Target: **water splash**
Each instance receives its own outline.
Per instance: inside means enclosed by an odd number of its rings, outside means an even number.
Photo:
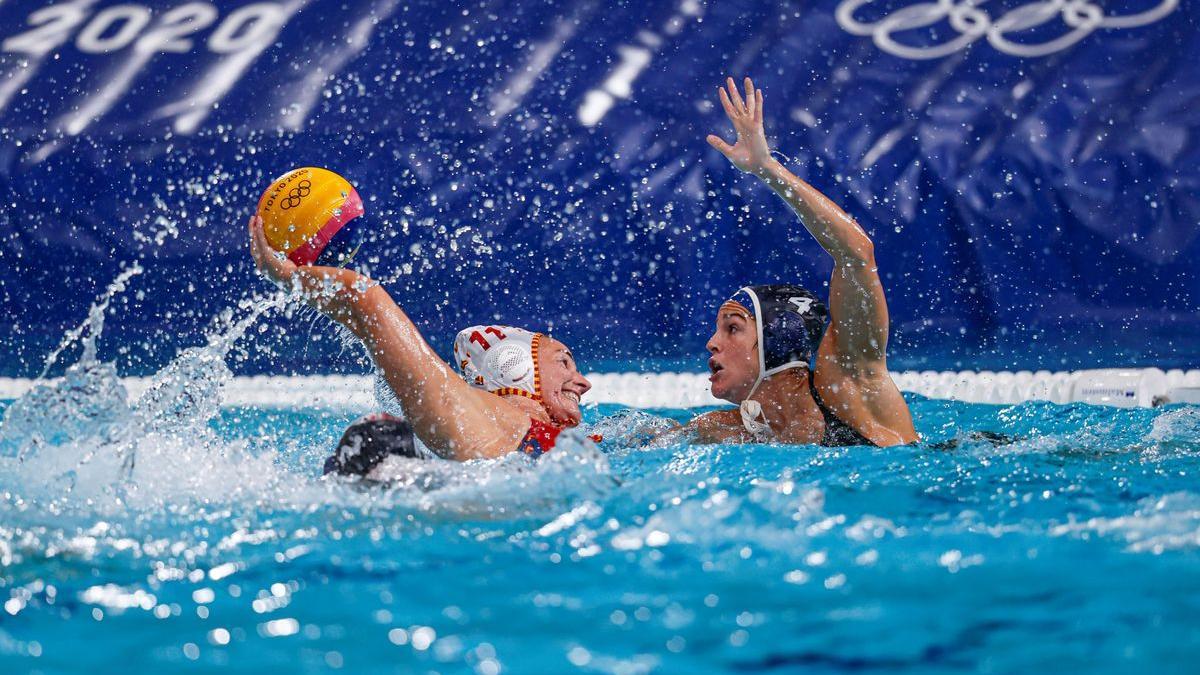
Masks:
[[[667,433],[679,428],[679,424],[673,420],[638,410],[627,409],[619,411],[583,428],[588,435],[600,435],[608,444],[620,447],[642,447],[651,444],[664,446],[679,441],[678,436]],[[658,443],[655,439],[661,439]]]
[[[580,501],[601,499],[619,484],[605,454],[579,429],[567,429],[558,437],[554,451],[535,461],[520,453],[512,453],[498,459],[460,462],[389,457],[371,473],[368,485],[385,488],[389,507],[410,509],[432,517],[477,518],[490,520],[532,517],[556,513]]]
[[[391,387],[380,372],[377,369],[373,377],[373,391],[375,400],[381,411],[391,415],[403,417],[404,412],[401,404]]]
[[[106,289],[104,293],[92,304],[87,317],[79,326],[67,332],[58,346],[47,358],[43,369],[37,379],[40,380],[45,378],[64,350],[87,333],[83,340],[83,353],[79,360],[79,364],[88,365],[96,362],[96,347],[97,339],[103,331],[105,313],[114,297],[126,290],[130,279],[143,273],[144,269],[137,262],[122,271]]]
[[[67,332],[63,339],[47,358],[36,385],[7,409],[0,425],[0,455],[16,456],[22,459],[48,445],[58,445],[82,438],[91,437],[114,440],[129,418],[128,394],[118,378],[113,364],[100,362],[97,358],[97,342],[103,330],[106,311],[114,298],[126,290],[128,281],[144,271],[137,263],[121,272],[91,306],[86,319],[77,327]],[[66,349],[81,339],[83,350],[78,362],[67,368],[62,378],[56,381],[45,381],[46,376]]]
[[[362,491],[352,482],[319,480],[315,471],[298,472],[281,458],[298,450],[296,439],[266,431],[257,437],[230,440],[218,434],[223,389],[233,377],[225,357],[266,312],[299,307],[294,290],[249,298],[215,316],[205,345],[185,349],[151,377],[143,393],[134,402],[111,364],[96,360],[94,345],[103,325],[93,320],[85,359],[71,366],[62,380],[43,382],[9,407],[1,431],[9,444],[20,448],[14,459],[0,460],[0,487],[9,487],[26,499],[84,513],[102,513],[119,521],[127,511],[144,512],[199,504],[262,503],[302,508],[332,500],[339,504],[392,509],[433,518],[505,520],[555,513],[581,499],[599,499],[618,484],[604,454],[581,432],[569,431],[561,435],[554,454],[536,463],[516,454],[499,460],[468,462],[392,460],[374,484],[385,489]],[[400,411],[388,386],[380,379],[375,393],[387,410]],[[115,291],[98,300],[97,306],[107,305]],[[313,446],[312,454],[323,453],[324,446]]]
[[[121,273],[91,307],[86,321],[68,333],[48,359],[40,382],[6,409],[0,428],[0,459],[9,458],[6,474],[24,494],[54,500],[73,493],[78,497],[110,496],[117,505],[125,502],[143,478],[187,484],[215,455],[228,456],[226,463],[245,461],[244,449],[217,440],[207,425],[220,412],[222,387],[233,377],[224,359],[233,346],[264,313],[284,306],[291,298],[285,294],[250,298],[239,302],[240,318],[231,309],[219,314],[205,346],[186,349],[152,377],[149,385],[134,404],[114,365],[97,359],[97,343],[103,332],[104,315],[112,301],[142,269],[135,265]],[[82,338],[83,351],[78,362],[68,367],[60,380],[43,379],[67,347]],[[152,461],[153,470],[133,476],[140,457]]]
[[[237,320],[230,310],[217,316],[217,326],[210,332],[207,346],[187,348],[154,376],[150,384],[134,406],[135,428],[140,432],[180,433],[207,424],[220,410],[222,388],[234,377],[224,359],[234,345],[259,318],[269,311],[281,308],[289,301],[289,295],[278,294],[267,297],[255,297],[240,303],[240,308],[250,312]]]

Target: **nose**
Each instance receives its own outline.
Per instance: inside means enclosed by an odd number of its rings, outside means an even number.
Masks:
[[[716,340],[718,334],[714,333],[706,343],[706,348],[710,353],[715,355],[719,350]]]
[[[591,382],[580,374],[577,378],[582,387],[582,391],[580,395],[586,394],[592,387]]]

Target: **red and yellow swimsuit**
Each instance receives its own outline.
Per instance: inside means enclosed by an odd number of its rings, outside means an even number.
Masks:
[[[555,446],[558,437],[566,427],[556,425],[531,418],[531,424],[529,429],[518,446],[519,451],[532,457],[536,458],[549,451]],[[593,441],[598,443],[602,441],[602,436],[597,434],[589,436]]]

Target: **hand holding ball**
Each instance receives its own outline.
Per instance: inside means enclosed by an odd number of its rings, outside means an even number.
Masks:
[[[351,221],[364,214],[363,201],[347,180],[332,171],[315,167],[304,167],[290,171],[272,182],[260,199],[257,213],[262,220],[265,237],[272,248],[283,253],[297,265],[345,265],[356,250],[357,239]]]

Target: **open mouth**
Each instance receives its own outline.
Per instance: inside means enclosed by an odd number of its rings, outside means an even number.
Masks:
[[[569,401],[573,402],[577,406],[580,404],[581,398],[579,394],[574,392],[564,391],[562,396]]]
[[[710,359],[708,363],[711,375],[711,377],[715,377],[719,372],[723,370],[723,366],[715,361]]]

